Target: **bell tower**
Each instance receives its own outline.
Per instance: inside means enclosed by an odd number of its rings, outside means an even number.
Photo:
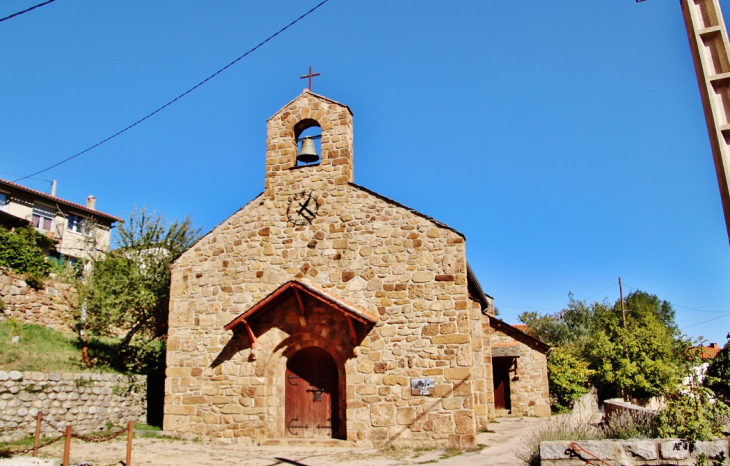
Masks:
[[[287,196],[305,189],[325,191],[353,181],[353,114],[349,107],[305,89],[301,94],[271,117],[267,122],[267,134],[265,195],[270,199]],[[296,159],[299,152],[298,140],[306,131],[318,126],[321,132],[319,159],[313,153],[314,145],[306,141],[305,156]]]

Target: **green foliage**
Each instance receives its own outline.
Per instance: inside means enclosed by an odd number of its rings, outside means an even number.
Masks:
[[[79,260],[72,263],[70,260],[64,258],[58,259],[52,257],[49,261],[50,265],[50,273],[54,275],[54,280],[66,283],[77,284],[78,280],[82,277],[84,269],[84,265],[82,261]]]
[[[635,291],[626,298],[626,324],[624,328],[620,301],[616,302],[613,307],[596,303],[594,307],[594,319],[586,353],[592,368],[596,370],[595,384],[604,393],[615,393],[625,396],[629,394],[640,397],[660,396],[674,391],[679,383],[682,370],[680,366],[681,356],[686,347],[679,338],[679,333],[673,320],[674,312],[670,304],[642,291]]]
[[[524,312],[518,318],[528,326],[528,333],[553,347],[563,346],[569,344],[578,350],[582,351],[590,334],[594,311],[592,307],[581,301],[576,301],[571,292],[567,307],[556,314],[540,314],[536,312]]]
[[[709,364],[704,381],[705,386],[709,388],[716,394],[718,398],[726,403],[730,403],[730,341],[724,347],[712,360]]]
[[[0,266],[7,267],[19,273],[24,274],[29,285],[37,289],[43,287],[43,278],[47,277],[51,267],[45,257],[43,249],[52,247],[54,242],[31,227],[25,227],[17,228],[11,232],[4,228],[0,227]]]
[[[552,351],[547,362],[548,367],[549,385],[553,410],[560,412],[565,412],[571,409],[574,401],[589,391],[588,384],[593,372],[588,366],[588,362],[575,353],[575,349],[570,346],[559,346]]]
[[[164,367],[164,347],[162,343],[166,337],[169,301],[170,273],[171,264],[198,239],[200,229],[194,227],[190,218],[170,223],[160,214],[145,208],[134,208],[127,222],[119,226],[116,233],[118,249],[94,261],[92,274],[81,288],[81,300],[85,303],[87,314],[85,322],[81,323],[82,330],[98,336],[121,336],[116,353],[109,362],[123,372],[144,372],[159,366]]]
[[[567,308],[555,314],[540,314],[536,312],[526,312],[518,317],[528,326],[527,332],[556,348],[568,347],[577,359],[587,360],[593,375],[582,378],[586,383],[589,377],[597,388],[601,397],[625,396],[647,397],[671,393],[679,383],[682,370],[682,355],[687,345],[679,337],[679,332],[674,321],[674,311],[671,304],[645,292],[635,291],[626,298],[626,325],[624,326],[621,303],[618,299],[612,307],[608,302],[588,304],[582,301],[576,301],[570,294]],[[565,388],[580,386],[580,379],[566,381],[557,379],[564,376],[562,372],[554,369],[551,373],[551,394],[555,385],[557,402],[555,408],[564,409],[571,396],[564,398]]]
[[[701,349],[695,348],[686,348],[685,353],[684,363],[685,377],[680,388],[667,397],[667,406],[659,413],[659,426],[658,430],[661,437],[667,438],[671,437],[680,438],[690,441],[706,441],[717,435],[721,435],[730,422],[730,410],[726,404],[716,398],[712,390],[703,385],[703,377],[701,367]]]

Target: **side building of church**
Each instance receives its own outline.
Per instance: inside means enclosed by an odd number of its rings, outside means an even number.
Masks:
[[[465,237],[456,230],[414,210],[353,183],[353,118],[349,107],[306,90],[267,121],[265,191],[211,231],[175,262],[172,275],[167,360],[164,430],[232,442],[263,443],[271,440],[334,438],[365,446],[476,446],[476,436],[496,415],[550,415],[546,360],[548,346],[494,317],[492,303],[467,264]],[[305,166],[297,162],[298,137],[313,126],[321,129],[321,160]]]

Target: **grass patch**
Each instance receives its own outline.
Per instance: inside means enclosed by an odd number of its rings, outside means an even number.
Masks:
[[[135,421],[134,424],[134,429],[135,431],[139,430],[146,431],[162,431],[162,430],[161,426],[155,426],[140,422]]]
[[[11,343],[11,336],[15,328],[10,322],[2,321],[0,325],[0,367],[7,371],[34,371],[45,372],[49,371],[64,372],[119,372],[104,364],[97,364],[92,367],[83,365],[81,357],[80,341],[76,335],[32,324],[17,324],[17,331],[21,337],[18,343]],[[98,353],[103,354],[114,351],[112,340],[94,340],[89,343],[90,354]]]
[[[447,448],[441,455],[441,459],[446,459],[457,456],[461,455],[464,451],[458,448]]]
[[[30,435],[14,441],[0,442],[0,458],[6,458],[10,457],[9,451],[21,450],[26,449],[33,446],[34,442],[34,435]],[[56,437],[57,436],[50,436],[50,437],[41,435],[39,444],[42,444]]]

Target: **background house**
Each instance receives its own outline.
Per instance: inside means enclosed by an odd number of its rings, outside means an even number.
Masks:
[[[67,259],[73,262],[77,260],[89,261],[95,251],[108,251],[110,243],[111,230],[120,218],[95,210],[95,199],[92,195],[87,198],[85,206],[59,198],[55,196],[55,181],[50,195],[12,182],[0,179],[0,227],[13,228],[25,225],[32,225],[39,231],[56,241],[55,249],[47,251],[49,256],[58,259]]]

